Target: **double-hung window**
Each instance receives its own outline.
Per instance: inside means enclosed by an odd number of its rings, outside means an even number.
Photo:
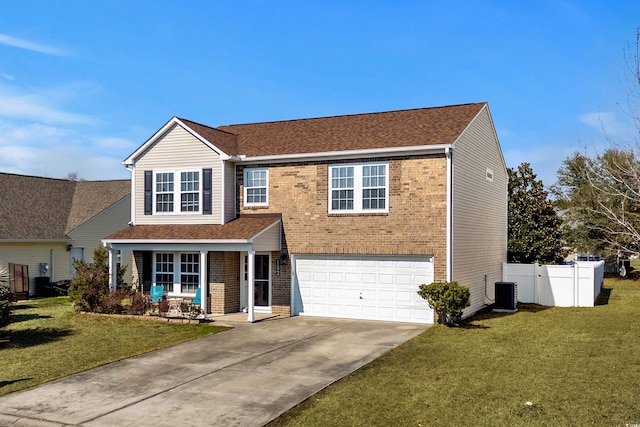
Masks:
[[[200,198],[200,192],[201,188],[200,171],[164,171],[155,173],[155,213],[195,213],[200,212],[201,207]]]
[[[200,193],[199,180],[199,171],[190,171],[188,172],[181,172],[181,212],[199,212],[199,197]]]
[[[174,192],[174,172],[162,172],[160,173],[156,173],[156,212],[173,212]]]
[[[268,206],[268,169],[264,168],[246,168],[244,171],[244,204],[247,206]]]
[[[155,284],[163,286],[165,293],[180,294],[194,294],[198,290],[200,279],[200,257],[199,253],[188,253],[156,252],[155,257],[154,268]]]
[[[388,162],[380,163],[346,164],[329,165],[329,182],[328,209],[329,213],[388,213]]]

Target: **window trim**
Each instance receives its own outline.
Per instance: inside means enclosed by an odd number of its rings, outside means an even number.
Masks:
[[[203,169],[199,168],[187,168],[183,169],[168,169],[152,170],[152,215],[201,215],[203,212],[203,202],[204,198],[203,185]],[[173,211],[157,211],[157,174],[173,173],[173,190],[171,193],[167,192],[162,192],[159,194],[173,194]],[[187,191],[183,192],[181,189],[182,185],[182,173],[198,173],[198,191]],[[198,209],[191,211],[182,211],[182,194],[198,194]]]
[[[197,290],[200,286],[201,274],[203,274],[203,268],[200,264],[200,256],[199,252],[187,251],[183,252],[165,251],[154,251],[152,256],[153,264],[152,263],[153,272],[152,279],[155,286],[157,283],[157,276],[158,272],[156,268],[157,260],[157,255],[164,254],[171,255],[173,258],[173,271],[171,272],[173,275],[173,282],[171,285],[171,289],[165,289],[167,295],[191,296],[195,296]],[[198,266],[198,271],[197,275],[193,273],[189,273],[189,275],[196,276],[198,285],[195,292],[182,292],[182,268],[181,270],[182,262],[181,256],[185,254],[194,255]],[[170,274],[165,272],[160,272],[160,274]]]
[[[266,167],[250,167],[244,168],[243,175],[243,206],[262,206],[266,207],[269,203],[269,169]],[[248,172],[264,172],[266,182],[264,186],[255,186],[249,187],[247,186],[248,176]],[[265,202],[247,202],[247,193],[250,188],[252,189],[261,188],[265,188]]]
[[[340,163],[328,164],[327,201],[327,210],[328,214],[359,215],[366,214],[389,213],[389,161],[381,161],[379,162]],[[347,167],[353,167],[354,172],[353,177],[353,192],[354,196],[352,209],[333,209],[332,205],[332,193],[334,189],[332,179],[333,170],[337,168],[344,168]],[[384,187],[363,187],[363,170],[365,166],[385,166]],[[363,204],[364,196],[362,191],[367,188],[384,188],[385,192],[385,207],[381,209],[380,208],[372,209],[364,209]]]

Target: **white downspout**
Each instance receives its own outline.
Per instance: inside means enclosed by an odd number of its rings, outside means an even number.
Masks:
[[[446,176],[446,281],[449,282],[453,281],[453,254],[452,215],[453,211],[452,207],[453,199],[452,188],[453,182],[453,151],[452,147],[445,147],[446,165],[447,165]]]
[[[50,249],[50,266],[49,270],[50,280],[51,282],[55,282],[55,251],[54,249]]]
[[[135,181],[135,168],[132,166],[127,166],[127,169],[130,171],[131,175],[131,195],[130,218],[130,224],[133,225],[135,224],[135,204],[136,200],[135,189],[136,184]]]
[[[291,277],[290,284],[290,316],[293,316],[297,314],[295,304],[295,289],[296,277],[297,273],[296,270],[295,258],[295,254],[290,254],[289,260],[290,264]]]
[[[206,318],[207,312],[207,303],[208,279],[207,258],[207,250],[200,250],[200,264],[201,268],[200,277],[200,294],[201,302],[200,306],[201,312],[200,318]]]
[[[254,278],[255,274],[255,251],[252,249],[248,251],[247,270],[247,310],[248,314],[247,321],[251,323],[255,321],[254,308],[254,304],[255,282]]]
[[[112,292],[113,291],[115,290],[117,281],[115,280],[116,270],[117,270],[114,265],[115,260],[114,253],[112,248],[108,247],[108,256],[109,278],[109,288]]]

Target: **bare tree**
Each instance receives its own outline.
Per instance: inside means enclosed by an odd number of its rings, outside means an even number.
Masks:
[[[620,250],[627,252],[638,252],[640,248],[640,139],[640,116],[637,109],[640,99],[640,28],[636,33],[635,48],[627,47],[624,55],[628,70],[627,106],[626,111],[635,124],[636,136],[632,141],[620,141],[609,135],[605,135],[610,147],[604,153],[591,158],[578,152],[564,161],[563,166],[558,173],[558,182],[552,189],[556,199],[557,206],[562,210],[570,242],[579,250],[599,250],[611,253]]]

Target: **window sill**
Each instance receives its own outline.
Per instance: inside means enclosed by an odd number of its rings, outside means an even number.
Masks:
[[[334,213],[328,213],[328,217],[343,217],[364,216],[388,216],[390,212],[366,212],[338,213],[332,212]]]

